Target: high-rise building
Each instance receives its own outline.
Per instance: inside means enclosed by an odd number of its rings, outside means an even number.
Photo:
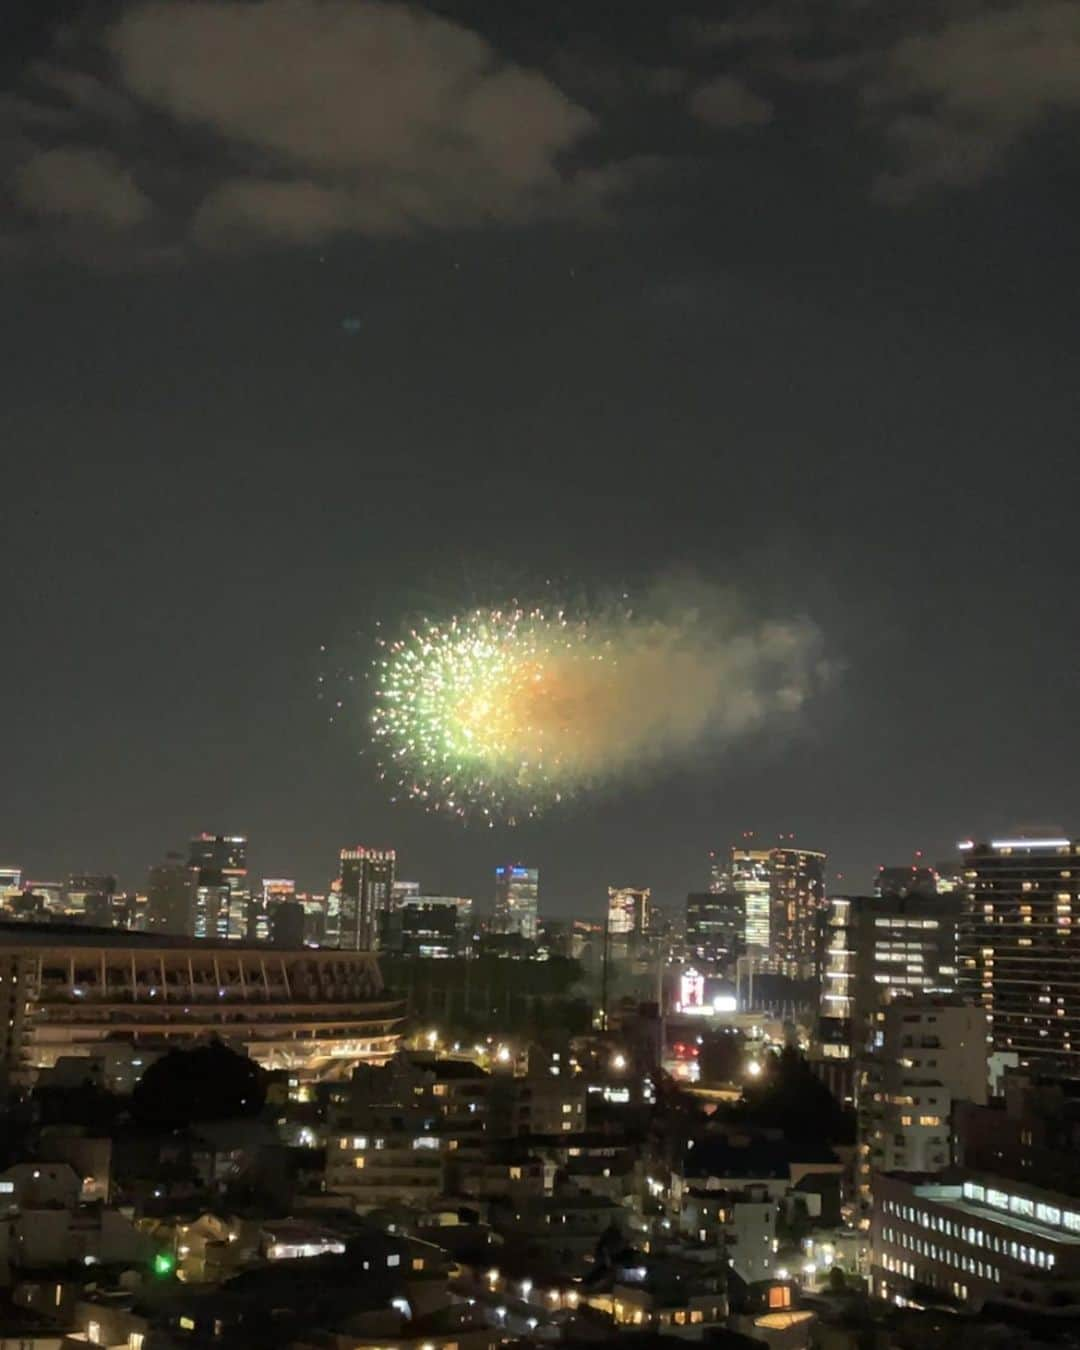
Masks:
[[[825,904],[825,853],[792,847],[758,848],[749,846],[750,835],[745,845],[732,846],[725,860],[713,853],[710,890],[740,905],[743,912],[742,940],[747,954],[759,969],[802,978],[818,974],[822,912]]]
[[[608,888],[608,918],[607,922],[610,956],[614,959],[628,959],[639,954],[651,930],[651,892],[650,888]]]
[[[801,978],[814,977],[818,971],[821,916],[825,901],[825,876],[826,854],[820,851],[782,847],[771,850],[769,858],[771,915],[770,954],[773,965],[779,972]]]
[[[182,936],[194,936],[193,907],[196,872],[187,865],[181,853],[169,852],[162,863],[152,866],[149,871],[147,893],[148,924],[150,931],[161,932]]]
[[[300,945],[300,943],[285,942],[279,938],[275,938],[274,915],[279,906],[293,903],[296,899],[296,884],[294,880],[282,878],[263,878],[260,892],[252,894],[248,904],[247,921],[248,942],[265,942],[276,941],[281,945]],[[298,913],[303,914],[302,908]]]
[[[233,941],[245,941],[247,937],[249,896],[246,865],[247,839],[241,836],[227,836],[204,833],[190,839],[189,866],[194,875],[191,935],[198,938]]]
[[[359,846],[340,850],[340,909],[337,946],[343,950],[377,950],[381,916],[390,911],[395,876],[396,854],[393,849],[378,849]]]
[[[956,985],[956,930],[960,907],[956,897],[929,897],[911,893],[905,897],[869,896],[831,897],[825,914],[819,1038],[825,1057],[847,1058],[880,1045],[883,1007],[896,995],[929,992],[953,992]]]
[[[689,893],[686,904],[685,939],[688,953],[698,961],[724,964],[741,954],[743,948],[744,912],[742,900],[732,892],[708,892]]]
[[[1063,837],[1032,838],[1020,837],[961,844],[966,867],[959,938],[959,980],[961,989],[980,1001],[989,1017],[994,1050],[1017,1053],[1021,1066],[1053,1062],[1075,1071],[1080,1065],[1080,843]]]
[[[539,876],[538,869],[505,863],[496,869],[496,877],[493,928],[496,933],[519,935],[529,941],[536,941],[538,934],[538,902]]]
[[[13,866],[0,866],[0,897],[13,893],[19,893],[22,889],[22,868]]]
[[[860,1064],[857,1093],[858,1133],[857,1180],[863,1207],[868,1210],[874,1171],[940,1172],[951,1164],[951,1121],[954,1102],[965,1101],[983,1105],[987,1099],[987,1021],[984,1009],[956,996],[928,996],[898,997],[884,1009],[881,1049]]]

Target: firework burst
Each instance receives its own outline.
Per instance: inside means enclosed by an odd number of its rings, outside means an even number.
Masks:
[[[594,636],[585,620],[571,621],[563,611],[512,609],[477,611],[443,625],[426,621],[402,639],[385,644],[377,662],[373,736],[380,753],[380,771],[406,794],[432,810],[493,820],[538,813],[588,780],[587,765],[574,735],[584,696],[603,681],[598,668],[613,659],[608,639]]]
[[[534,816],[569,795],[751,728],[773,712],[799,707],[807,688],[812,631],[798,625],[765,624],[754,628],[695,609],[643,617],[624,609],[585,619],[557,609],[512,607],[474,611],[446,622],[424,621],[397,640],[383,642],[375,664],[372,733],[382,776],[394,786],[395,797],[412,798],[429,810],[494,822]]]

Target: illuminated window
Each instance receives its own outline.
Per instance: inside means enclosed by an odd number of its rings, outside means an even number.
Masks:
[[[411,1267],[413,1271],[420,1271],[424,1269],[424,1260],[421,1256],[412,1258]]]
[[[87,1339],[94,1344],[101,1344],[101,1331],[100,1324],[96,1321],[89,1321],[87,1325]]]
[[[128,1342],[129,1350],[143,1350],[144,1338],[144,1333],[133,1332],[129,1334]]]
[[[791,1291],[787,1286],[775,1285],[769,1288],[768,1295],[768,1305],[770,1309],[780,1309],[789,1308],[791,1304]]]
[[[933,1127],[940,1126],[941,1122],[940,1116],[936,1115],[919,1115],[919,1122],[920,1126]]]

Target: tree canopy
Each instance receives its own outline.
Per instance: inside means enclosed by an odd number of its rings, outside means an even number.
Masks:
[[[233,1051],[218,1040],[187,1050],[173,1049],[152,1064],[137,1083],[131,1099],[131,1111],[136,1122],[147,1127],[173,1129],[199,1122],[258,1116],[265,1101],[266,1091],[263,1071],[251,1060]]]

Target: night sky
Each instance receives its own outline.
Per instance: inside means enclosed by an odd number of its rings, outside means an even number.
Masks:
[[[748,829],[829,850],[841,890],[867,890],[876,864],[952,857],[955,839],[1023,826],[1074,827],[1078,753],[1076,575],[1080,137],[1080,7],[1040,0],[881,3],[405,5],[274,0],[252,3],[65,4],[9,0],[0,31],[5,94],[0,109],[4,555],[0,855],[36,878],[110,869],[133,888],[161,855],[201,829],[250,835],[251,871],[324,889],[343,843],[388,844],[426,889],[489,898],[497,861],[538,864],[548,912],[598,914],[608,884],[651,884],[660,904],[706,884],[708,852]],[[737,591],[750,612],[815,621],[833,671],[798,723],[668,767],[513,831],[468,829],[389,802],[364,746],[364,682],[375,623],[552,592],[573,599],[641,589],[674,569]],[[317,676],[356,673],[343,714],[331,725]]]

